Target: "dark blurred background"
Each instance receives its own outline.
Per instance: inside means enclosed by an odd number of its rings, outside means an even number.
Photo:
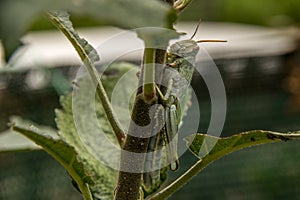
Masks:
[[[246,46],[244,54],[236,53],[243,56],[220,56],[214,60],[224,81],[227,95],[227,115],[222,135],[223,137],[249,130],[260,129],[284,132],[296,130],[300,130],[300,33],[298,28],[300,20],[300,1],[294,0],[277,1],[273,0],[256,1],[250,0],[222,0],[200,1],[195,0],[179,17],[179,22],[193,21],[195,24],[200,18],[205,21],[211,21],[241,23],[237,27],[246,24],[258,25],[266,28],[282,30],[283,35],[288,33],[291,28],[294,34],[287,35],[293,43],[293,48],[286,48],[285,44],[280,44],[276,50],[271,53],[263,54],[249,54]],[[230,200],[241,199],[300,199],[300,160],[299,141],[265,145],[244,150],[225,157],[212,164],[175,194],[171,199],[226,199]],[[25,69],[12,72],[0,72],[0,130],[5,131],[9,116],[14,115],[19,115],[34,122],[55,127],[54,116],[54,109],[59,107],[59,95],[71,90],[70,83],[78,66],[71,65],[55,66],[45,69]],[[38,200],[81,199],[80,195],[72,186],[71,181],[66,171],[53,159],[43,151],[38,150],[14,153],[7,152],[0,154],[0,199],[11,200]],[[198,101],[200,105],[201,115],[198,131],[203,133],[207,131],[210,115],[210,101],[206,86],[199,74],[195,73],[192,85],[197,92]],[[72,16],[72,20],[77,27],[101,26],[106,24],[92,19]],[[196,159],[192,154],[186,153],[181,159],[180,174],[189,167]],[[54,27],[42,17],[33,22],[32,30],[44,30]],[[43,77],[39,82],[39,87],[32,87],[30,80]],[[262,42],[273,37],[272,35],[262,35],[259,40]],[[255,28],[247,36],[258,35]],[[262,48],[267,51],[271,47],[265,44]],[[191,109],[188,121],[194,117]],[[175,178],[178,174],[170,173],[171,179]],[[220,37],[224,39],[220,29]],[[274,42],[278,42],[274,36]]]

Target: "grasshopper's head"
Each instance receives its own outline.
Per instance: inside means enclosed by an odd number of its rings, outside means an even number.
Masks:
[[[199,46],[198,46],[196,41],[189,39],[185,40],[184,40],[177,42],[170,46],[170,53],[183,58],[193,56],[191,57],[195,57],[199,50]]]

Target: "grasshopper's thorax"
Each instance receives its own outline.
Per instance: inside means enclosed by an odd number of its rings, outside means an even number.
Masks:
[[[187,57],[195,57],[199,50],[199,47],[197,43],[193,40],[187,39],[189,40],[184,40],[177,42],[170,46],[170,52],[171,54],[175,54],[176,56],[184,58]]]
[[[183,40],[178,42],[177,42],[170,46],[170,49],[167,57],[167,61],[169,65],[170,66],[178,71],[179,74],[186,80],[188,84],[191,82],[192,75],[194,70],[195,60],[197,54],[199,50],[199,47],[195,41],[191,40]]]

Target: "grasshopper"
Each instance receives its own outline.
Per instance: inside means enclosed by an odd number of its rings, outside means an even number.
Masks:
[[[182,117],[179,101],[180,98],[186,95],[189,90],[188,87],[190,85],[195,66],[196,56],[199,51],[198,43],[205,42],[227,42],[224,40],[200,40],[196,41],[192,39],[195,36],[201,22],[199,22],[194,33],[193,34],[190,39],[182,40],[171,45],[167,54],[166,65],[163,71],[162,85],[167,85],[167,88],[160,86],[162,87],[155,86],[160,98],[160,101],[164,108],[164,112],[163,116],[165,124],[163,129],[157,134],[150,139],[150,143],[148,149],[149,151],[153,151],[153,157],[146,157],[146,165],[151,165],[157,169],[161,162],[165,162],[169,163],[169,170],[176,171],[179,167],[179,163],[177,151],[178,131]],[[164,168],[160,170],[156,170],[152,172],[144,173],[143,178],[143,183],[146,190],[151,188],[152,190],[158,188],[162,181],[161,174],[165,179],[165,172],[168,171]],[[154,152],[162,148],[162,144],[166,146],[166,153],[165,158],[159,153],[155,154]],[[160,114],[162,111],[158,111]],[[160,159],[166,159],[163,161]]]

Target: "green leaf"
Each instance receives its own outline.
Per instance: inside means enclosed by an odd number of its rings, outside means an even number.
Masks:
[[[95,105],[87,104],[88,98],[91,91],[92,84],[86,76],[78,80],[77,87],[80,87],[82,92],[80,96],[84,98],[79,100],[78,104],[73,104],[72,93],[67,94],[61,97],[62,110],[56,110],[57,117],[56,120],[59,130],[59,134],[50,129],[50,131],[44,127],[37,128],[30,122],[16,118],[12,119],[17,125],[13,126],[13,130],[21,133],[39,145],[59,162],[63,165],[78,185],[87,198],[90,190],[94,199],[108,200],[113,198],[113,192],[117,176],[117,172],[104,164],[99,160],[86,148],[86,144],[82,142],[83,136],[88,140],[97,142],[97,133],[90,124],[89,113],[84,111],[96,108],[96,115],[103,131],[106,135],[113,143],[117,144],[116,139],[108,122],[100,102],[97,97]],[[121,78],[128,87],[122,89],[122,93],[117,96],[122,99],[129,96],[132,90],[130,86],[136,87],[138,79],[137,80],[136,73],[139,69],[134,65],[127,63],[120,63],[109,66],[104,72],[101,78],[110,97]],[[81,103],[83,106],[79,111],[85,121],[85,124],[88,129],[87,133],[92,132],[96,133],[91,135],[78,135],[77,129],[73,115],[73,106],[79,106]],[[104,147],[96,143],[95,150],[102,153]],[[113,158],[112,154],[108,155]]]
[[[111,199],[113,196],[113,190],[116,179],[116,172],[110,168],[106,167],[105,164],[110,166],[118,161],[120,149],[118,149],[106,138],[113,138],[112,132],[115,134],[120,144],[125,136],[122,128],[112,108],[104,86],[96,68],[94,62],[99,59],[96,50],[77,34],[74,29],[67,13],[62,11],[57,12],[49,12],[49,18],[65,35],[70,41],[84,63],[84,65],[88,72],[89,76],[77,81],[78,89],[74,90],[72,98],[66,96],[66,99],[70,99],[69,104],[62,99],[62,105],[64,105],[65,113],[57,111],[57,123],[60,130],[61,136],[66,142],[74,146],[80,154],[79,156],[85,163],[86,168],[89,174],[94,174],[93,179],[96,183],[91,189],[93,196],[98,199]],[[95,103],[95,93],[101,102]],[[103,131],[108,137],[102,135]],[[116,74],[123,76],[120,72]],[[132,80],[137,80],[135,76]],[[111,123],[107,126],[107,122]],[[106,79],[107,83],[110,81]]]
[[[62,110],[56,110],[56,120],[60,136],[64,141],[74,147],[76,151],[81,153],[78,156],[83,163],[88,174],[92,174],[91,177],[95,184],[90,188],[94,198],[106,200],[113,198],[113,192],[117,176],[117,172],[104,164],[99,158],[103,157],[110,162],[110,159],[115,160],[118,158],[117,152],[113,149],[110,154],[106,154],[109,150],[103,145],[101,145],[101,136],[101,129],[105,135],[112,143],[117,145],[117,141],[110,125],[106,118],[104,110],[98,98],[95,97],[95,92],[93,89],[93,84],[87,76],[76,80],[76,87],[79,88],[78,93],[70,93],[61,97]],[[105,89],[110,97],[121,77],[125,81],[122,85],[126,84],[126,87],[123,87],[123,94],[118,94],[118,98],[123,99],[129,96],[130,90],[128,90],[131,86],[136,87],[138,79],[135,74],[138,70],[137,66],[127,63],[120,63],[116,64],[113,64],[106,69],[101,77]],[[79,120],[83,122],[82,132],[80,127],[75,123]],[[93,119],[93,115],[90,113],[96,113],[97,119]],[[79,119],[74,112],[81,114]],[[95,104],[91,103],[91,98],[95,100]],[[101,155],[103,151],[106,155]]]
[[[33,141],[37,144],[43,147],[43,149],[58,161],[68,172],[77,183],[81,191],[86,197],[91,197],[85,200],[92,200],[88,185],[92,185],[94,184],[90,176],[87,175],[82,162],[77,159],[77,153],[74,148],[69,145],[63,141],[59,139],[57,140],[50,137],[41,133],[39,129],[35,127],[31,126],[31,128],[24,127],[12,124],[12,129],[22,134],[27,137]]]
[[[48,12],[49,19],[61,30],[72,44],[75,49],[80,57],[90,77],[91,83],[89,91],[93,91],[95,87],[97,96],[100,100],[108,120],[117,138],[120,145],[121,145],[125,138],[124,128],[122,129],[121,125],[112,108],[102,82],[99,75],[94,62],[100,59],[96,51],[92,46],[88,44],[86,40],[79,37],[79,35],[75,32],[73,28],[72,23],[69,19],[69,14],[63,11],[59,11],[57,12]],[[82,105],[84,108],[85,104]]]
[[[9,152],[17,152],[21,151],[34,150],[41,149],[40,147],[30,140],[22,135],[18,134],[10,129],[0,133],[0,153]],[[29,127],[32,125],[43,131],[43,133],[54,138],[58,138],[57,131],[50,127],[33,124],[32,122],[26,120],[26,121],[18,117],[15,116],[10,118],[10,121],[12,121],[24,127]]]
[[[99,21],[107,23],[111,25],[129,29],[143,27],[158,27],[171,28],[171,24],[176,20],[176,14],[172,7],[162,1],[154,0],[150,1],[130,0],[109,0],[93,1],[91,0],[83,1],[63,0],[65,1],[53,0],[45,0],[41,1],[37,0],[16,0],[12,1],[8,0],[2,0],[0,7],[0,17],[1,21],[0,34],[0,38],[2,41],[6,50],[6,58],[9,58],[13,51],[20,43],[19,38],[28,30],[29,30],[32,23],[36,18],[41,17],[44,11],[57,10],[67,10],[73,14],[79,16],[86,16]],[[27,11],[25,12],[20,12],[20,10]]]
[[[240,150],[244,148],[250,147],[258,145],[284,141],[285,142],[291,140],[300,139],[300,131],[287,133],[281,133],[269,131],[255,130],[253,131],[245,132],[225,138],[220,138],[209,135],[203,134],[194,134],[189,136],[185,138],[188,147],[190,151],[200,159],[195,164],[176,180],[161,190],[146,199],[157,200],[164,199],[170,196],[185,184],[190,181],[192,177],[196,175],[207,166],[211,163],[224,156],[230,153]]]
[[[27,138],[11,130],[7,130],[5,131],[0,133],[0,153],[13,152],[25,151],[30,150],[36,150],[41,148],[33,142]]]
[[[56,122],[60,132],[60,136],[70,144],[77,146],[79,151],[84,151],[85,149],[77,132],[77,129],[74,118],[74,111],[80,114],[81,119],[84,120],[85,128],[86,132],[82,133],[88,137],[92,136],[87,134],[89,133],[93,134],[95,131],[95,127],[91,113],[95,112],[97,117],[97,121],[102,126],[100,127],[106,135],[112,142],[117,144],[117,142],[110,125],[106,117],[103,107],[100,102],[99,98],[95,97],[95,91],[92,90],[93,86],[92,82],[90,81],[88,77],[83,77],[76,80],[76,84],[79,89],[74,93],[67,94],[61,97],[60,101],[62,109],[56,109]],[[133,101],[130,97],[137,86],[138,78],[137,80],[136,74],[139,70],[139,68],[132,64],[123,62],[121,63],[115,63],[109,66],[103,73],[101,77],[104,87],[110,99],[114,91],[113,105],[118,106],[113,108],[117,113],[117,117],[123,122],[124,128],[130,120],[130,116],[122,114],[125,110],[122,104],[129,101],[131,105],[126,107],[130,109],[132,107]],[[100,145],[99,147],[98,151],[102,150]],[[101,133],[96,133],[95,137]],[[128,101],[124,100],[128,97]],[[91,103],[92,99],[95,103]],[[95,140],[95,138],[91,138],[91,140]],[[122,86],[126,85],[126,87]]]
[[[90,62],[94,62],[99,60],[100,59],[98,54],[96,50],[84,39],[80,37],[79,37],[78,33],[74,30],[73,25],[69,18],[69,14],[65,11],[52,11],[48,13],[48,15],[52,22],[65,34],[72,44],[78,53],[82,61],[83,60],[90,59]]]
[[[270,143],[284,141],[284,142],[296,139],[300,139],[300,132],[288,133],[287,134],[275,132],[258,130],[251,131],[242,133],[225,138],[219,138],[212,136],[203,134],[199,134],[191,135],[186,138],[185,139],[189,148],[193,154],[202,159],[202,162],[208,163],[213,161],[227,154],[240,150],[244,148],[251,147],[257,145]]]

